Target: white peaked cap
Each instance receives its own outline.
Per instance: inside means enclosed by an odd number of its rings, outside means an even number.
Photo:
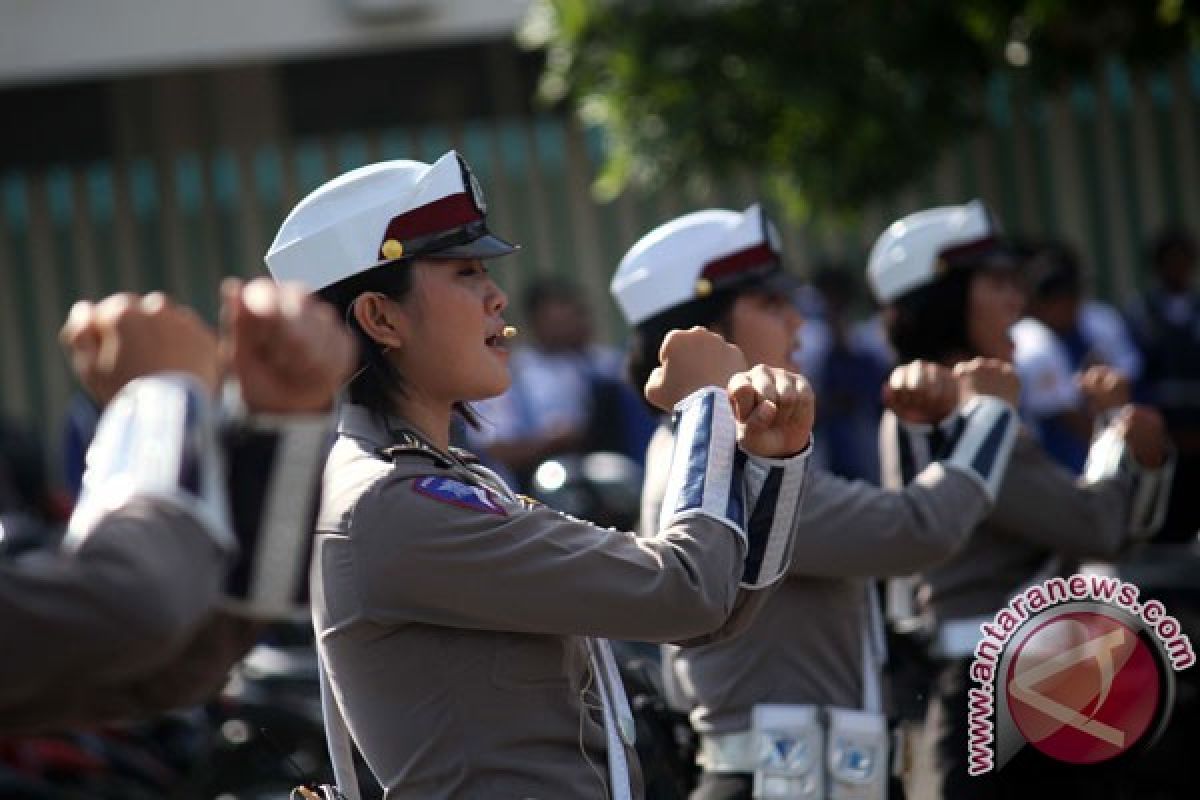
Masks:
[[[478,184],[465,161],[452,150],[431,165],[411,160],[386,161],[351,170],[319,187],[298,203],[282,224],[264,259],[270,272],[278,281],[299,281],[313,292],[390,261],[424,256],[442,258],[490,258],[514,252],[516,247],[490,234],[486,226],[486,204]]]
[[[748,280],[782,273],[779,233],[756,203],[742,212],[714,209],[693,212],[669,221],[646,234],[634,244],[622,259],[611,281],[610,290],[627,322],[635,325],[686,302],[704,297],[714,291]]]
[[[986,205],[977,199],[963,205],[933,208],[910,214],[892,223],[876,240],[868,259],[867,280],[880,303],[890,303],[899,297],[934,281],[957,261],[1001,251],[998,240],[999,228]]]

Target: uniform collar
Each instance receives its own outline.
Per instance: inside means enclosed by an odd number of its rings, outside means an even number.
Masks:
[[[363,406],[351,403],[343,403],[339,410],[337,430],[338,435],[361,440],[373,447],[383,446],[389,444],[388,426],[376,415]],[[389,424],[393,421],[388,419]]]
[[[339,436],[344,436],[358,440],[366,449],[390,460],[394,455],[393,450],[423,453],[446,466],[453,464],[462,464],[475,458],[470,454],[452,447],[449,454],[433,444],[411,424],[401,417],[390,415],[383,417],[360,405],[344,402],[340,408],[337,430]]]

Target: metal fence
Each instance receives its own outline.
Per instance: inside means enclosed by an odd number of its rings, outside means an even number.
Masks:
[[[153,156],[0,174],[0,413],[34,424],[55,443],[72,385],[54,335],[72,301],[123,290],[165,289],[213,317],[219,276],[261,274],[261,258],[286,210],[308,191],[338,172],[381,158],[433,159],[452,146],[466,154],[488,192],[494,228],[525,245],[521,253],[495,271],[503,286],[517,292],[531,274],[552,274],[577,279],[593,297],[604,337],[619,340],[621,327],[605,288],[620,255],[644,230],[680,212],[711,205],[742,207],[758,197],[755,176],[732,177],[711,197],[686,197],[668,189],[654,194],[628,192],[611,204],[596,204],[588,192],[603,144],[562,117],[545,116],[412,129],[347,132],[338,136],[204,152],[161,152]],[[990,84],[986,128],[949,152],[923,180],[895,197],[881,198],[852,230],[785,226],[786,247],[799,272],[821,256],[842,259],[857,268],[875,236],[890,219],[917,208],[982,196],[998,210],[1010,231],[1032,236],[1060,236],[1081,250],[1099,295],[1120,301],[1130,297],[1145,281],[1144,243],[1166,221],[1200,228],[1200,55],[1193,55],[1166,71],[1134,76],[1119,64],[1052,97],[1035,97],[1010,80],[998,78]]]

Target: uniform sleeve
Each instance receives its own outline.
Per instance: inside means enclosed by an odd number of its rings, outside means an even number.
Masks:
[[[1129,509],[1126,529],[1130,539],[1136,541],[1149,539],[1159,530],[1166,516],[1168,499],[1174,475],[1176,453],[1169,450],[1167,459],[1161,467],[1153,469],[1143,467],[1134,460],[1118,430],[1110,424],[1101,431],[1092,442],[1083,471],[1083,483],[1098,484],[1110,479],[1123,478],[1129,482]]]
[[[944,426],[905,426],[890,411],[881,430],[885,485],[896,488],[880,489],[861,482],[851,482],[826,473],[814,475],[796,524],[798,529],[790,572],[810,576],[879,576],[902,575],[921,570],[951,555],[992,508],[993,500],[1006,472],[1018,426],[1014,410],[996,398],[975,398]]]
[[[210,612],[192,632],[184,644],[171,659],[149,673],[106,689],[101,696],[92,698],[86,719],[98,721],[140,719],[172,710],[199,705],[213,699],[227,683],[230,670],[245,657],[265,629],[266,623],[225,609],[217,609]]]
[[[747,542],[743,524],[745,503],[735,450],[732,417],[724,391],[706,390],[693,395],[681,405],[678,440],[667,481],[661,529],[649,537],[600,528],[541,506],[517,508],[482,502],[478,496],[455,503],[442,492],[434,498],[419,478],[389,478],[378,483],[360,500],[351,520],[349,539],[328,535],[319,542],[320,568],[342,585],[359,586],[362,613],[381,623],[413,621],[444,626],[533,633],[592,635],[648,641],[675,641],[707,634],[719,628],[733,609],[744,570]],[[326,598],[316,598],[318,605],[331,609],[331,626],[336,627],[340,610]]]
[[[901,490],[884,490],[861,481],[849,481],[823,471],[812,475],[802,510],[796,521],[799,530],[790,567],[791,575],[843,577],[879,577],[908,574],[928,567],[950,556],[992,507],[987,494],[965,474],[936,462],[921,472],[915,481]]]
[[[676,436],[665,429],[657,431],[648,452],[639,530],[643,532],[666,528],[678,518],[673,506],[683,504],[694,488],[684,485],[687,481],[709,483],[717,480],[730,482],[730,507],[724,513],[731,519],[738,519],[748,542],[741,586],[753,590],[768,587],[785,575],[790,562],[795,534],[794,522],[802,500],[807,477],[811,444],[800,453],[786,458],[766,458],[734,450],[730,456],[715,456],[706,439],[698,443],[689,431],[693,426],[685,425],[686,415],[702,413],[703,407],[698,403],[676,418]],[[734,423],[731,415],[724,415],[723,424],[732,432]],[[723,463],[732,457],[732,464]]]
[[[787,574],[793,555],[798,534],[797,525],[807,485],[810,444],[801,453],[788,458],[772,459],[751,455],[745,455],[744,480],[748,511],[746,523],[748,550],[741,586],[753,590],[770,586]]]
[[[491,513],[451,505],[419,495],[417,479],[382,481],[361,499],[352,519],[350,540],[322,536],[318,551],[325,573],[355,571],[338,583],[358,582],[362,609],[368,618],[383,623],[412,621],[444,626],[515,632],[593,635],[649,641],[668,641],[702,634],[720,626],[732,608],[742,568],[743,542],[726,526],[702,514],[690,516],[650,539],[597,527],[542,506]]]
[[[1102,471],[1094,467],[1089,478],[1077,479],[1051,459],[1029,435],[1022,435],[1014,459],[1014,469],[1007,475],[992,519],[1000,529],[1009,531],[1060,555],[1075,558],[1111,558],[1117,555],[1130,537],[1130,500],[1134,482],[1132,474],[1115,469]],[[1088,459],[1093,459],[1097,451],[1094,444]]]
[[[102,519],[73,554],[46,553],[4,564],[0,584],[0,619],[4,620],[6,656],[0,663],[0,726],[8,729],[18,721],[8,710],[24,706],[26,719],[37,720],[60,715],[78,715],[87,687],[95,690],[151,673],[180,652],[194,628],[216,602],[224,564],[224,553],[215,546],[208,531],[189,512],[155,498],[135,498]]]
[[[80,548],[106,515],[118,510],[132,498],[151,498],[184,511],[208,534],[216,546],[231,552],[237,548],[231,530],[221,457],[217,441],[217,417],[205,390],[192,377],[181,373],[164,373],[132,380],[112,399],[98,423],[96,435],[88,451],[80,499],[68,523],[63,548],[70,553]]]
[[[183,374],[163,374],[132,380],[109,402],[88,453],[81,498],[68,524],[61,553],[45,553],[4,565],[0,609],[11,652],[21,655],[0,660],[0,706],[39,696],[43,687],[70,687],[72,693],[49,694],[46,703],[69,702],[72,695],[84,696],[89,687],[109,686],[144,674],[170,658],[216,601],[228,555],[235,547],[229,524],[213,410],[204,388]]]

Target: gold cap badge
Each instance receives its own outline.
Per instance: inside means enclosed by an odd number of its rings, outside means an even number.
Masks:
[[[404,247],[402,243],[395,239],[386,239],[381,246],[381,252],[384,257],[389,260],[394,260],[403,257],[404,251]]]

